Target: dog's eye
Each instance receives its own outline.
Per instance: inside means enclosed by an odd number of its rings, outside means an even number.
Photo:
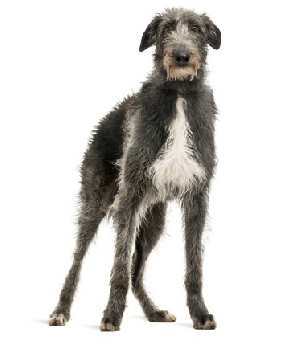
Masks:
[[[172,20],[168,22],[164,25],[162,30],[163,34],[168,34],[170,32],[175,30],[176,28],[176,21],[174,20]]]
[[[190,30],[195,33],[201,33],[201,30],[199,26],[194,24],[193,23],[190,27]]]

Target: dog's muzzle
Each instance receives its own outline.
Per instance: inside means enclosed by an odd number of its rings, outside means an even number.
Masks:
[[[163,60],[163,66],[166,71],[167,75],[167,80],[172,81],[178,80],[181,81],[188,80],[192,81],[197,75],[198,71],[200,68],[200,58],[197,52],[190,51],[190,50],[184,47],[180,47],[167,51],[166,50]]]
[[[179,48],[179,49],[174,50],[173,54],[174,58],[173,56],[176,66],[181,67],[187,66],[190,60],[190,55],[189,51],[183,48]]]

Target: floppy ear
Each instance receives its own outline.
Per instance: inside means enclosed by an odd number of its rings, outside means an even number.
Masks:
[[[204,30],[203,30],[206,36],[207,43],[213,48],[215,49],[219,49],[221,45],[221,32],[217,26],[205,15],[203,16],[202,16],[204,28]]]
[[[161,16],[157,14],[151,22],[147,27],[143,34],[139,48],[140,53],[154,44],[156,40],[156,36],[159,24],[160,24],[161,20]]]
[[[217,26],[215,24],[211,23],[208,28],[208,34],[207,41],[210,46],[215,49],[219,49],[221,45],[221,32]]]

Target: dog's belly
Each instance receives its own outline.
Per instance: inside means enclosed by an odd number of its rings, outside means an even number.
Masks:
[[[180,195],[185,193],[193,186],[195,182],[202,182],[205,178],[205,169],[193,156],[192,143],[192,139],[187,120],[185,116],[184,107],[185,100],[181,97],[178,97],[176,104],[176,115],[169,129],[169,135],[159,157],[152,165],[150,169],[150,175],[152,179],[152,182],[159,194],[166,198],[171,197],[176,193]]]

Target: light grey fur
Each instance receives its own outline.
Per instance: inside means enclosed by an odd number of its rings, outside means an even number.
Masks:
[[[195,182],[202,182],[205,178],[205,170],[203,165],[194,159],[193,154],[191,136],[192,134],[185,116],[185,110],[186,104],[185,99],[179,96],[176,102],[176,114],[169,128],[169,136],[164,146],[163,146],[161,154],[150,168],[151,177],[156,188],[159,189],[159,193],[163,200],[166,200],[171,189],[175,187],[179,189],[179,197],[181,197],[190,190]]]

